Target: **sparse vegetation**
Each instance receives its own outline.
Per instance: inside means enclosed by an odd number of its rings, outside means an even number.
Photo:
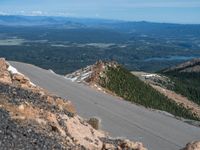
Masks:
[[[91,118],[86,122],[91,125],[94,129],[99,130],[100,126],[100,120],[98,118],[92,117],[94,118]]]

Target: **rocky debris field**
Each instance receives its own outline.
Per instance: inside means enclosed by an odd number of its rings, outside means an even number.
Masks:
[[[78,116],[72,103],[57,96],[53,95],[47,91],[35,85],[26,77],[22,74],[18,73],[15,69],[9,70],[10,65],[4,59],[0,59],[0,130],[0,150],[26,150],[39,149],[43,150],[56,149],[91,150],[113,150],[117,149],[122,150],[146,150],[141,142],[134,142],[124,139],[115,139],[108,136],[105,132],[95,129],[82,118]]]

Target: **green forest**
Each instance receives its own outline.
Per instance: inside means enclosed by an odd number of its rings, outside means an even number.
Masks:
[[[170,72],[166,74],[174,83],[174,86],[169,90],[172,90],[186,97],[190,100],[194,102],[199,105],[200,105],[200,73],[191,73],[193,72],[187,73],[181,73],[174,71],[175,72]]]
[[[127,70],[121,66],[116,67],[118,68],[108,67],[105,72],[105,76],[100,78],[99,84],[103,87],[111,91],[128,101],[141,105],[145,106],[145,107],[164,111],[168,112],[176,116],[182,117],[184,118],[196,120],[200,120],[200,119],[193,114],[188,110],[182,106],[177,104],[158,92],[149,85],[145,83],[138,78],[132,74]]]

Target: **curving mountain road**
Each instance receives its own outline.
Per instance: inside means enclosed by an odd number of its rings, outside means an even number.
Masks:
[[[200,128],[192,126],[168,116],[156,112],[150,111],[144,108],[119,99],[110,95],[99,92],[87,86],[69,81],[62,76],[50,72],[50,71],[42,69],[38,67],[28,64],[16,62],[10,62],[10,64],[16,68],[22,73],[29,77],[33,83],[42,87],[57,95],[68,99],[72,101],[76,107],[79,114],[83,117],[87,118],[95,116],[101,118],[102,122],[102,128],[107,131],[113,136],[117,137],[126,137],[130,139],[139,141],[143,142],[146,147],[150,150],[178,150],[183,147],[189,142],[195,140],[200,140]]]

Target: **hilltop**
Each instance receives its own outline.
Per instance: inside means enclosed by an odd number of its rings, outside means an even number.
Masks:
[[[4,149],[87,149],[91,150],[96,149],[134,149],[139,149],[143,150],[145,149],[141,143],[131,141],[123,139],[115,139],[108,136],[105,132],[95,129],[76,113],[76,111],[72,103],[67,100],[52,94],[45,90],[37,86],[3,59],[0,59],[0,116],[1,120],[0,125],[0,146]]]

